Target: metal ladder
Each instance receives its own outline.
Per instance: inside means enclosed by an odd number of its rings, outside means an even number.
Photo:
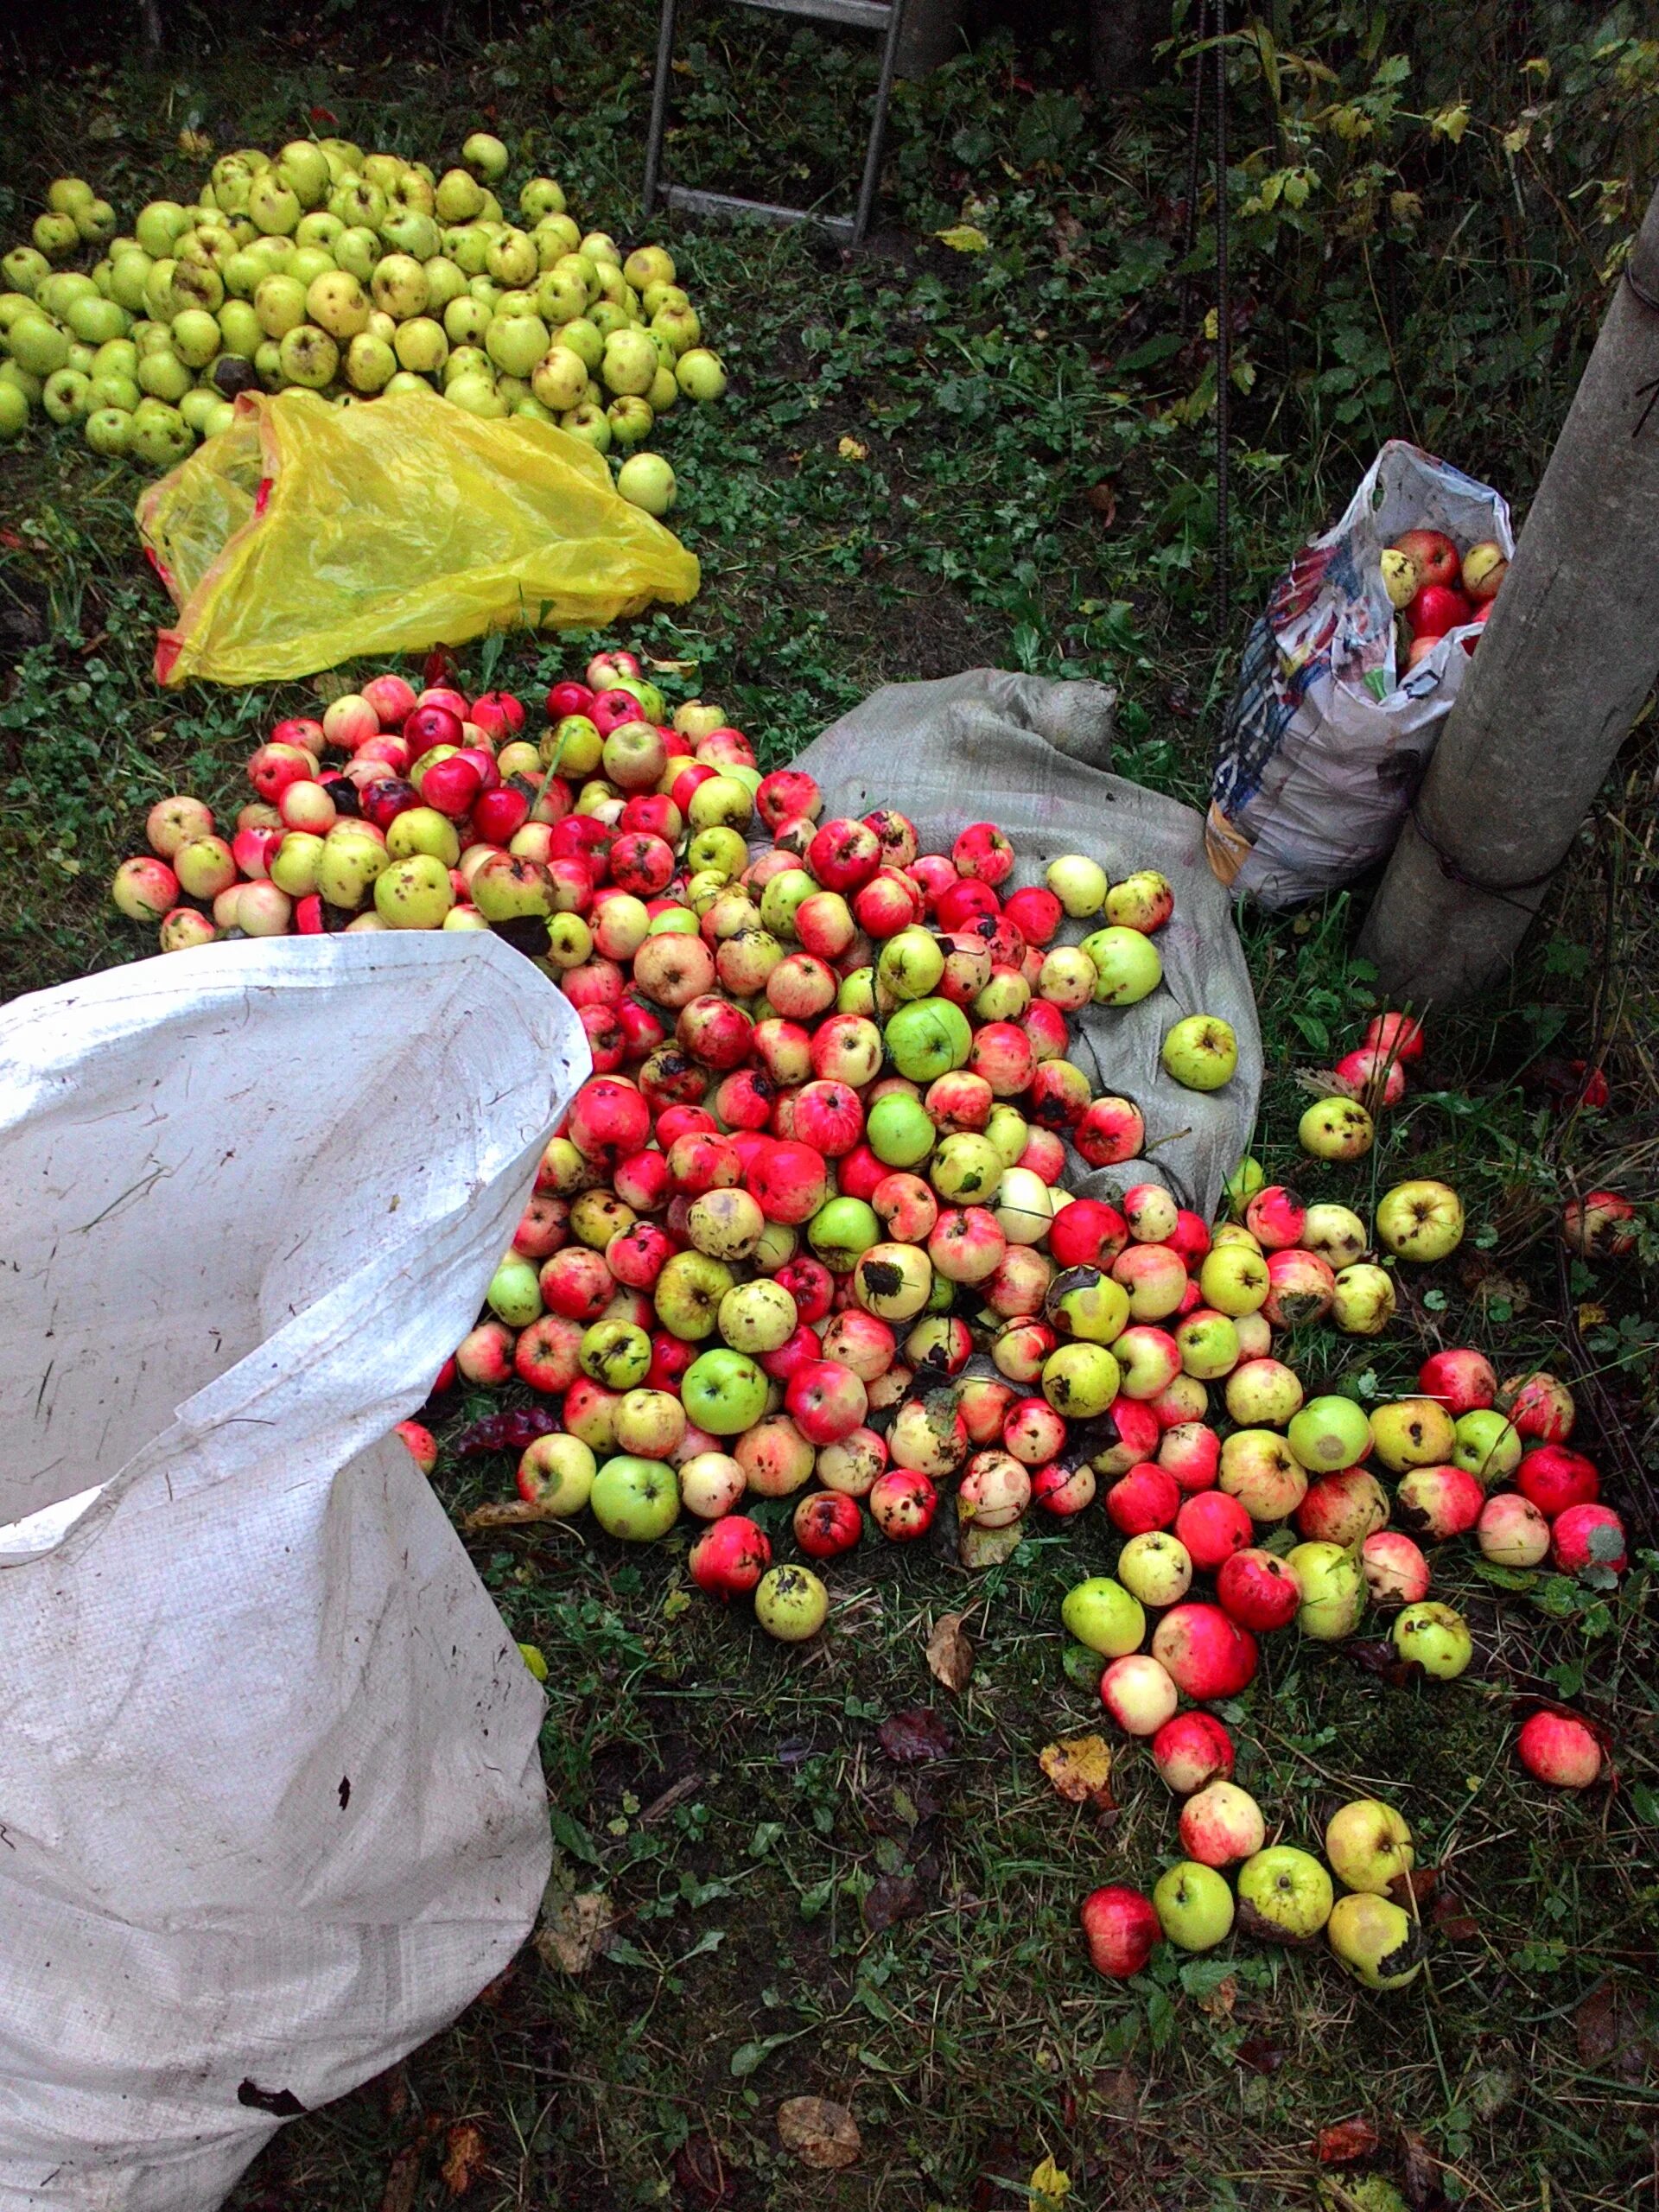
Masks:
[[[743,217],[781,226],[802,222],[815,223],[849,247],[861,245],[868,228],[878,182],[885,129],[904,10],[904,0],[734,0],[737,3],[812,22],[839,24],[884,33],[880,72],[859,198],[854,215],[830,215],[664,181],[660,175],[678,0],[663,0],[643,190],[643,211],[647,216],[659,198],[666,206],[696,213]]]

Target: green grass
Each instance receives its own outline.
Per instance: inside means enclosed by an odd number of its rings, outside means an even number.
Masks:
[[[474,1558],[518,1637],[540,1644],[551,1669],[543,1753],[563,1878],[608,1894],[618,1925],[611,1955],[574,1980],[525,1955],[506,1980],[389,2078],[285,2130],[232,2200],[240,2212],[409,2212],[452,2201],[440,2168],[460,2126],[481,2129],[486,2161],[466,2200],[488,2212],[644,2206],[1018,2208],[1046,2152],[1072,2175],[1072,2207],[1269,2211],[1315,2201],[1319,2128],[1363,2114],[1379,2133],[1370,2166],[1402,2180],[1405,2135],[1429,2145],[1445,2200],[1502,2212],[1629,2206],[1650,2185],[1656,2098],[1649,2055],[1607,2027],[1649,2001],[1659,1865],[1650,1554],[1619,1594],[1503,1588],[1446,1557],[1435,1568],[1478,1628],[1478,1664],[1456,1686],[1402,1685],[1282,1637],[1236,1713],[1250,1785],[1288,1840],[1313,1840],[1340,1795],[1374,1788],[1407,1809],[1430,1866],[1431,1972],[1402,1997],[1360,1995],[1324,1959],[1230,1945],[1114,1989],[1090,1975],[1074,1929],[1077,1898],[1097,1880],[1149,1880],[1174,1850],[1171,1804],[1140,1751],[1119,1751],[1114,1814],[1072,1812],[1050,1794],[1035,1753],[1098,1709],[1060,1670],[1059,1595],[1115,1549],[1093,1516],[971,1578],[937,1541],[842,1562],[825,1638],[789,1652],[687,1590],[682,1537],[638,1558],[581,1529],[474,1539]],[[1496,137],[1525,89],[1502,9],[1472,8],[1418,64],[1415,113],[1469,86],[1479,120],[1459,149],[1395,112],[1342,10],[1279,11],[1278,47],[1317,39],[1375,124],[1357,152],[1307,156],[1326,179],[1309,213],[1242,212],[1271,166],[1302,157],[1312,125],[1241,51],[1236,89],[1241,346],[1254,389],[1236,394],[1234,599],[1222,634],[1213,611],[1212,350],[1179,332],[1182,99],[1166,92],[1116,115],[1077,95],[1070,51],[991,47],[898,99],[880,236],[858,263],[793,233],[673,238],[734,386],[722,409],[676,411],[663,439],[683,486],[677,521],[706,563],[699,601],[627,632],[783,758],[874,684],[989,662],[1115,681],[1125,772],[1199,799],[1231,643],[1298,537],[1342,500],[1380,438],[1403,421],[1524,501],[1566,403],[1602,296],[1577,175],[1638,174],[1638,63],[1588,61],[1560,11],[1542,11],[1556,98],[1562,226]],[[1427,1344],[1476,1341],[1508,1371],[1545,1361],[1577,1374],[1623,1501],[1640,1508],[1656,1460],[1651,1273],[1565,1267],[1552,1228],[1560,1192],[1618,1173],[1652,1189],[1651,747],[1634,752],[1510,990],[1436,1026],[1424,1077],[1363,1167],[1317,1179],[1361,1208],[1406,1169],[1449,1173],[1467,1197],[1473,1230],[1457,1262],[1427,1274],[1376,1344],[1310,1335],[1302,1372],[1367,1399],[1407,1384]],[[272,717],[315,702],[310,687],[160,694],[148,671],[163,597],[138,560],[130,518],[137,478],[35,436],[0,461],[0,873],[5,988],[35,988],[149,949],[107,912],[103,887],[153,798],[177,787],[232,800],[246,754]],[[296,36],[181,12],[175,54],[19,80],[0,133],[0,226],[10,238],[47,176],[83,166],[124,207],[191,177],[176,131],[272,143],[326,106],[344,130],[434,155],[488,111],[519,153],[564,177],[584,217],[633,236],[652,23],[640,5],[442,29],[331,8]],[[855,174],[861,49],[711,10],[687,34],[680,173],[796,197]],[[1297,918],[1245,921],[1269,1052],[1258,1154],[1299,1179],[1297,1070],[1329,1064],[1376,1001],[1344,898]],[[1616,1728],[1621,1788],[1558,1802],[1519,1779],[1508,1749],[1518,1695],[1580,1695]],[[841,2177],[802,2170],[779,2146],[777,2102],[810,2090],[853,2104],[866,2151]],[[918,1703],[949,1712],[950,1757],[898,1768],[880,1750],[880,1722]],[[933,1618],[965,1610],[977,1664],[960,1698],[933,1685],[922,1651]],[[514,640],[465,662],[531,694],[584,646]],[[1567,1060],[1607,1060],[1610,1109],[1563,1116],[1541,1084]],[[508,1485],[507,1463],[442,1467],[441,1491],[459,1514]],[[1373,158],[1424,199],[1421,216],[1357,216]],[[966,219],[992,245],[963,255],[933,234]]]

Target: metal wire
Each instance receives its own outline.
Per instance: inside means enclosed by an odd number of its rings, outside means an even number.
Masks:
[[[1230,609],[1230,500],[1229,453],[1231,346],[1230,273],[1228,252],[1228,151],[1226,54],[1226,0],[1214,0],[1216,54],[1216,224],[1217,342],[1217,418],[1216,573],[1217,630],[1224,644]]]

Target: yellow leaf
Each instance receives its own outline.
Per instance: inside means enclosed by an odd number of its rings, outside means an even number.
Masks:
[[[545,1682],[549,1678],[548,1664],[541,1648],[533,1643],[520,1642],[517,1647],[527,1669],[537,1682]]]
[[[1100,1810],[1110,1809],[1114,1802],[1109,1785],[1113,1758],[1110,1748],[1097,1732],[1074,1738],[1061,1739],[1046,1747],[1039,1755],[1039,1764],[1058,1795],[1072,1803],[1091,1802]]]
[[[1058,2212],[1071,2191],[1069,2173],[1058,2167],[1052,2156],[1046,2156],[1033,2171],[1028,2186],[1032,2212]]]
[[[1217,309],[1212,308],[1206,312],[1204,323],[1203,334],[1205,340],[1212,342],[1217,340],[1219,335],[1219,323]]]
[[[1503,134],[1502,142],[1504,151],[1512,156],[1523,150],[1529,143],[1532,129],[1530,122],[1522,122]]]
[[[955,251],[967,252],[981,252],[988,250],[989,244],[987,235],[976,226],[959,224],[934,234],[938,240]]]
[[[669,1591],[663,1602],[663,1615],[665,1619],[674,1619],[690,1608],[692,1602],[689,1592],[683,1588]]]
[[[845,461],[861,461],[868,458],[868,447],[850,435],[842,435],[837,448],[839,457]]]
[[[1580,1334],[1587,1333],[1590,1329],[1605,1325],[1608,1319],[1608,1310],[1603,1306],[1591,1301],[1579,1306],[1577,1315],[1577,1325]]]
[[[535,1948],[543,1963],[574,1977],[586,1973],[601,1954],[612,1929],[610,1900],[604,1892],[575,1893],[555,1890],[551,1882],[532,1941]]]
[[[1449,138],[1454,144],[1459,143],[1467,127],[1470,111],[1465,105],[1459,103],[1441,109],[1428,118],[1433,135]]]
[[[1542,83],[1548,83],[1551,75],[1551,63],[1547,58],[1535,56],[1529,59],[1522,65],[1522,73],[1535,77]]]

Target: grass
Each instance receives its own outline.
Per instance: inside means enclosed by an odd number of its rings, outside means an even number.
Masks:
[[[1400,1685],[1334,1651],[1277,1640],[1237,1713],[1248,1781],[1287,1840],[1313,1840],[1338,1796],[1374,1788],[1408,1810],[1433,1885],[1431,1972],[1402,1997],[1364,1997],[1313,1955],[1230,1945],[1112,1988],[1090,1975],[1075,1935],[1076,1899],[1097,1880],[1150,1880],[1174,1846],[1169,1802],[1141,1753],[1120,1751],[1108,1814],[1061,1806],[1034,1755],[1098,1710],[1060,1669],[1059,1595],[1115,1551],[1095,1517],[975,1578],[938,1541],[844,1562],[823,1641],[790,1652],[688,1592],[679,1538],[639,1559],[580,1529],[474,1539],[475,1560],[512,1626],[550,1666],[543,1751],[563,1881],[607,1895],[617,1924],[610,1955],[572,1978],[526,1955],[458,2024],[377,2084],[284,2130],[233,2196],[238,2212],[428,2212],[455,2194],[486,2212],[643,2206],[1020,2208],[1045,2154],[1072,2177],[1072,2207],[1267,2211],[1325,2200],[1342,2212],[1371,2169],[1408,2185],[1412,2202],[1556,2212],[1652,2202],[1658,2113],[1648,2014],[1659,1865],[1650,1553],[1615,1598],[1546,1580],[1524,1591],[1437,1560],[1478,1630],[1478,1664],[1456,1686]],[[1167,92],[1116,116],[1077,94],[1069,50],[994,44],[898,100],[881,234],[856,264],[795,232],[675,237],[734,386],[728,405],[670,422],[684,535],[707,563],[699,601],[628,634],[785,756],[875,683],[993,662],[1116,682],[1124,772],[1199,799],[1231,641],[1298,537],[1338,503],[1400,410],[1395,362],[1427,298],[1447,318],[1408,397],[1421,432],[1524,500],[1561,413],[1598,302],[1569,236],[1505,244],[1503,191],[1410,152],[1433,219],[1459,190],[1459,233],[1378,240],[1385,281],[1372,292],[1351,240],[1241,219],[1251,392],[1236,395],[1233,607],[1215,622],[1209,347],[1179,334],[1181,101]],[[1653,758],[1637,741],[1510,991],[1436,1029],[1425,1077],[1362,1169],[1320,1175],[1319,1193],[1361,1206],[1409,1166],[1459,1183],[1474,1233],[1375,1344],[1310,1334],[1301,1371],[1366,1398],[1403,1387],[1433,1342],[1478,1342],[1508,1371],[1546,1361],[1576,1375],[1624,1502],[1644,1510],[1659,1413],[1643,1271],[1567,1267],[1552,1233],[1560,1196],[1615,1173],[1652,1190]],[[590,218],[632,232],[652,25],[634,7],[456,22],[327,8],[299,32],[180,10],[166,67],[57,60],[10,95],[0,199],[8,238],[49,175],[84,166],[124,205],[190,176],[176,132],[271,143],[327,106],[343,129],[432,153],[486,113]],[[129,517],[137,480],[64,440],[32,440],[0,463],[0,869],[6,988],[35,988],[148,949],[106,912],[103,887],[151,798],[178,787],[228,798],[257,733],[311,690],[157,692],[148,668],[162,595],[138,561]],[[799,196],[855,175],[864,57],[804,30],[710,13],[691,22],[674,160],[702,181]],[[1298,1068],[1325,1065],[1376,1000],[1342,897],[1293,918],[1245,918],[1269,1052],[1258,1152],[1272,1173],[1297,1173]],[[1519,1780],[1508,1746],[1520,1696],[1578,1696],[1616,1728],[1621,1787],[1558,1802]],[[865,2152],[839,2177],[807,2171],[779,2146],[778,2101],[809,2090],[852,2104]],[[918,1704],[947,1715],[950,1754],[901,1767],[880,1750],[880,1722]],[[944,1611],[964,1611],[976,1664],[957,1697],[929,1677],[925,1639]],[[1553,339],[1485,359],[1515,270]],[[489,652],[495,678],[533,694],[566,656],[522,639]],[[505,1487],[507,1464],[443,1465],[439,1487],[458,1516]],[[1320,2166],[1319,2130],[1360,2116],[1377,2137],[1356,2165]],[[1243,143],[1294,138],[1240,63]],[[1608,1110],[1560,1112],[1573,1059],[1607,1065]],[[992,244],[964,254],[934,235],[965,219]],[[1497,43],[1433,65],[1497,70]],[[1584,130],[1603,174],[1624,142]],[[1578,65],[1551,16],[1560,79]]]

